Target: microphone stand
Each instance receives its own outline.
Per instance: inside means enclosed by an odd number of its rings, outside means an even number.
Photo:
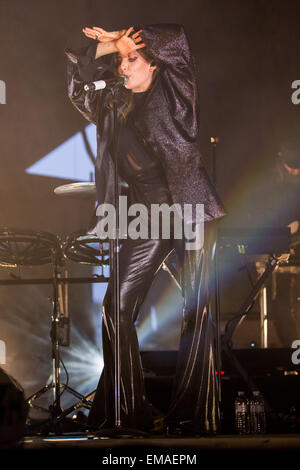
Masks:
[[[115,343],[114,347],[115,355],[115,360],[114,364],[115,368],[115,372],[114,376],[115,382],[115,424],[116,428],[121,428],[120,403],[120,395],[121,391],[120,384],[120,304],[119,267],[119,251],[120,247],[119,238],[119,196],[118,173],[118,134],[119,130],[117,126],[117,90],[112,87],[113,107],[113,123],[114,128],[113,137],[113,149],[114,171],[114,202],[116,215],[115,224],[116,222],[115,232],[111,241],[110,242],[110,250],[112,257],[113,289],[113,302],[115,331]]]
[[[216,368],[217,376],[218,392],[219,402],[221,402],[221,352],[220,329],[220,304],[219,281],[218,256],[218,236],[217,219],[215,222],[215,235],[213,263],[214,273],[214,281],[215,303],[215,311],[216,333]],[[212,181],[214,186],[216,187],[217,178],[216,174],[217,162],[217,153],[216,155],[217,144],[219,141],[218,137],[211,137],[210,140],[212,146],[213,156]]]
[[[142,437],[147,437],[148,433],[135,429],[122,426],[121,413],[121,404],[120,351],[120,287],[119,276],[120,272],[119,257],[120,246],[119,235],[120,226],[119,225],[119,206],[118,161],[118,138],[119,132],[117,111],[118,95],[119,87],[123,84],[117,83],[111,87],[113,102],[113,143],[112,147],[113,151],[114,173],[114,201],[116,216],[115,221],[116,225],[114,231],[112,239],[110,241],[110,276],[113,272],[112,286],[113,284],[113,301],[112,305],[114,310],[115,337],[114,352],[114,382],[115,428],[103,428],[95,433],[98,436],[125,438],[137,436]]]

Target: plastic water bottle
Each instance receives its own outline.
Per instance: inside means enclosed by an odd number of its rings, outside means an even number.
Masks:
[[[259,391],[254,391],[253,396],[250,402],[250,415],[251,429],[251,433],[258,434],[262,434],[266,432],[266,423],[264,398]]]
[[[250,434],[250,426],[249,405],[249,401],[244,391],[239,391],[237,396],[235,400],[235,428],[237,433],[242,434]]]

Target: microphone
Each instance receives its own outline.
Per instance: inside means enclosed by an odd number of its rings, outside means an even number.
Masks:
[[[88,83],[84,85],[84,90],[87,91],[94,91],[101,90],[107,87],[112,88],[126,84],[128,80],[128,77],[124,75],[120,75],[120,76],[110,79],[104,80],[99,80]]]

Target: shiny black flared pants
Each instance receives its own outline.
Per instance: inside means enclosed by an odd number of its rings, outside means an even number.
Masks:
[[[207,223],[205,228],[204,247],[198,250],[185,250],[184,240],[134,240],[128,239],[123,242],[120,252],[120,337],[121,417],[122,426],[144,429],[150,429],[152,425],[152,410],[146,395],[137,335],[134,323],[156,273],[167,256],[175,248],[178,260],[179,274],[183,297],[183,313],[181,334],[177,365],[171,401],[166,418],[167,423],[189,423],[191,428],[204,433],[217,432],[219,419],[214,350],[214,329],[209,307],[209,277],[211,261],[212,231],[211,223]],[[101,425],[114,426],[114,363],[115,333],[112,291],[110,281],[103,304],[103,321],[102,326],[104,367],[89,416],[89,426],[96,427]]]

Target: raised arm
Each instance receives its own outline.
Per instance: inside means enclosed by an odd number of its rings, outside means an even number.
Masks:
[[[110,70],[110,66],[107,60],[102,60],[102,56],[96,59],[97,42],[93,42],[87,47],[83,48],[78,52],[69,49],[65,51],[68,59],[67,64],[68,95],[72,103],[76,108],[87,120],[96,124],[99,112],[99,108],[104,96],[106,95],[106,90],[92,91],[85,91],[84,88],[85,83],[101,79],[104,73],[108,72]]]
[[[128,56],[129,53],[139,49],[146,46],[145,45],[139,35],[142,31],[141,29],[133,34],[131,34],[134,29],[133,27],[128,28],[127,30],[123,30],[111,32],[106,32],[103,28],[97,27],[89,28],[87,27],[82,30],[86,36],[92,39],[99,41],[97,48],[95,57],[96,59],[104,55],[110,54],[116,52],[117,52],[122,56]]]
[[[195,69],[195,64],[187,38],[183,26],[178,24],[157,24],[153,25],[135,25],[136,30],[142,29],[141,37],[149,52],[153,57],[159,66],[161,78],[164,84],[164,89],[169,105],[170,112],[178,129],[187,141],[193,142],[199,140],[199,121],[198,94]]]
[[[101,58],[114,53],[118,53],[122,56],[126,56],[131,52],[145,46],[141,41],[139,35],[139,31],[130,36],[133,30],[133,26],[127,30],[123,30],[111,32],[107,32],[100,27],[86,28],[82,30],[85,36],[96,41],[88,47],[78,53],[71,50],[66,50],[66,54],[68,58],[67,70],[68,86],[68,95],[72,103],[86,119],[96,124],[99,109],[103,96],[106,96],[106,90],[84,92],[84,83],[87,81],[99,80],[103,74],[109,70],[113,73],[111,67]]]

